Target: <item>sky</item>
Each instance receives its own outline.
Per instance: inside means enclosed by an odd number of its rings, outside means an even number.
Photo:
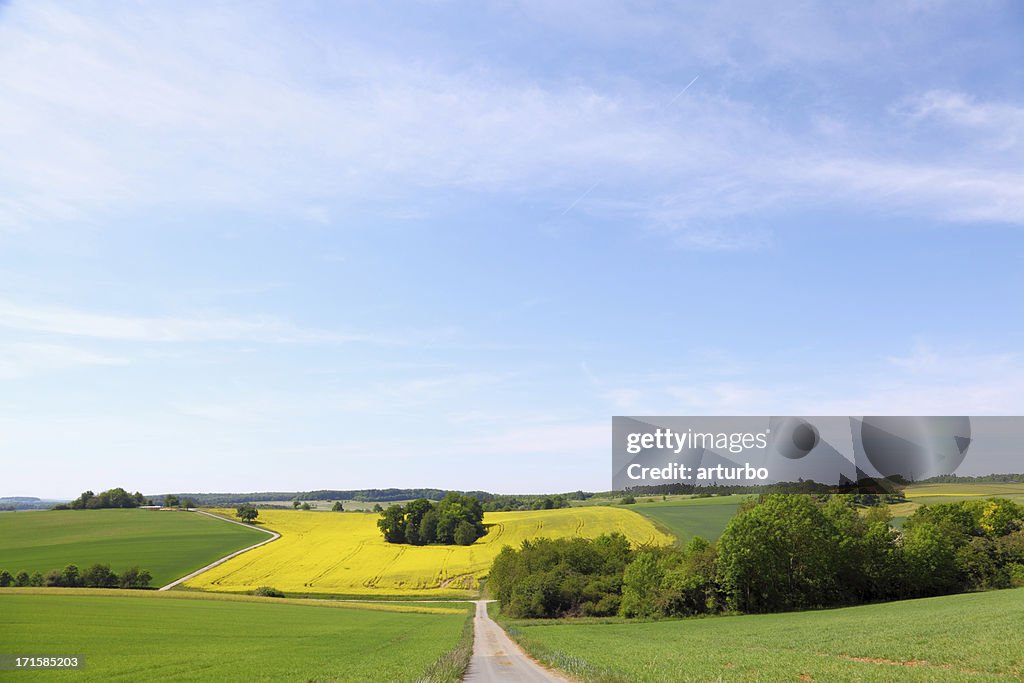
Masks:
[[[1024,411],[1024,10],[1019,3],[927,1],[758,3],[480,2],[342,3],[290,2],[70,3],[0,2],[0,494],[64,498],[117,486],[147,493],[429,487],[514,493],[609,489],[611,482],[612,415],[1006,415]]]

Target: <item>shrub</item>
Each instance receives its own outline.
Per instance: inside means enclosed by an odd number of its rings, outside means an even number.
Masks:
[[[260,586],[252,592],[252,595],[265,597],[282,598],[286,597],[283,592],[275,588],[268,586]]]

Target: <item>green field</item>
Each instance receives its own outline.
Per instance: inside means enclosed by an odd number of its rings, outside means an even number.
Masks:
[[[46,680],[134,682],[148,680],[200,681],[412,681],[420,677],[431,665],[460,641],[468,609],[438,609],[433,613],[396,611],[394,606],[356,605],[325,601],[315,605],[192,594],[102,591],[0,589],[0,612],[5,626],[0,631],[0,653],[85,655],[86,670],[46,673]]]
[[[749,496],[725,496],[722,497],[678,499],[664,502],[658,501],[651,503],[640,502],[628,508],[649,518],[667,531],[678,537],[681,544],[685,544],[692,536],[700,536],[712,541],[718,538],[740,505]]]
[[[194,513],[129,509],[23,512],[0,514],[0,568],[15,574],[21,571],[44,573],[73,563],[83,570],[94,563],[109,564],[116,573],[136,564],[151,572],[153,587],[164,585],[229,553],[268,538],[264,533]]]
[[[1020,635],[1024,630],[1024,588],[801,613],[717,617],[633,623],[506,621],[514,637],[543,662],[567,671],[582,681],[766,681],[1019,681],[1024,674],[1024,649]]]
[[[931,504],[973,499],[981,499],[995,497],[1006,498],[1024,504],[1024,484],[1018,483],[1006,483],[990,482],[966,483],[915,484],[907,487],[904,492],[908,499],[917,503]]]

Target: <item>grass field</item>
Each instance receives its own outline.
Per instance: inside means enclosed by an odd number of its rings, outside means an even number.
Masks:
[[[720,535],[740,505],[748,496],[723,496],[725,497],[694,498],[648,503],[639,502],[629,508],[650,518],[663,528],[676,536],[682,544],[694,536],[701,536],[709,540],[716,540]]]
[[[950,484],[920,484],[907,487],[904,492],[907,498],[918,503],[937,503],[978,498],[1001,497],[1010,499],[1020,503],[1024,503],[1024,483],[1017,484],[1003,483],[952,483]]]
[[[0,568],[15,574],[20,571],[43,573],[73,563],[84,569],[94,563],[109,564],[116,573],[136,564],[152,572],[154,586],[163,585],[229,553],[267,538],[266,534],[194,513],[130,509],[6,512],[0,516]]]
[[[1024,588],[813,612],[766,615],[718,617],[639,623],[508,622],[514,635],[532,654],[586,682],[735,681],[1020,681],[1024,675],[1024,652],[1020,635],[1024,629]]]
[[[477,588],[479,579],[486,575],[495,556],[505,544],[516,547],[526,538],[579,536],[590,537],[619,530],[636,544],[671,544],[676,539],[658,530],[648,519],[627,510],[595,507],[525,512],[487,513],[484,522],[491,525],[487,534],[470,546],[410,546],[385,543],[375,525],[380,516],[373,514],[264,510],[259,513],[265,527],[282,533],[279,540],[227,562],[185,583],[185,587],[217,591],[242,592],[268,584],[286,592],[317,594],[466,595]]]
[[[134,682],[148,680],[201,681],[413,681],[460,641],[469,608],[418,608],[414,611],[398,611],[396,605],[353,605],[331,601],[307,601],[315,604],[294,604],[286,600],[248,598],[241,600],[211,594],[64,590],[0,589],[0,608],[5,626],[0,631],[0,653],[85,655],[85,670],[45,673],[46,680]]]

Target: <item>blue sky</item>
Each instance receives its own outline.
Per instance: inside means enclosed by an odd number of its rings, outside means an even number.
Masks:
[[[611,415],[1017,414],[1024,408],[1024,238],[1024,9],[1011,2],[920,2],[795,3],[782,10],[747,1],[676,6],[661,3],[429,2],[374,7],[340,3],[2,3],[0,14],[0,495],[68,496],[118,485],[151,492],[428,486],[515,492],[609,488]]]

